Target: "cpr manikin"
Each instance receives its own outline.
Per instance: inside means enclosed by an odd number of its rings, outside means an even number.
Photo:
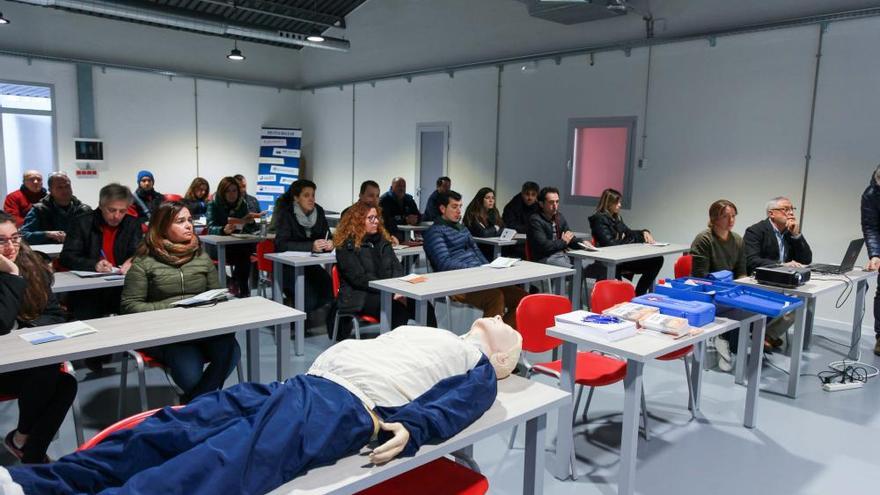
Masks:
[[[163,493],[264,493],[313,468],[355,453],[372,441],[379,442],[370,455],[371,462],[381,464],[399,455],[413,455],[423,443],[449,439],[479,418],[495,402],[496,380],[508,376],[516,365],[521,347],[521,336],[497,317],[477,320],[468,334],[459,337],[447,331],[428,327],[402,326],[373,340],[346,340],[320,354],[306,374],[266,385],[247,383],[201,396],[182,409],[165,408],[133,429],[117,432],[90,450],[74,453],[51,464],[0,468],[0,495],[95,493],[110,494]]]

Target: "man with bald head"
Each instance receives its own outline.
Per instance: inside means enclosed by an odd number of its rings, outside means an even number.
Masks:
[[[392,181],[390,190],[383,194],[379,203],[381,207],[385,228],[401,242],[404,242],[404,233],[397,227],[400,225],[417,225],[421,219],[421,215],[419,209],[412,196],[406,193],[406,180],[401,177],[395,177]]]
[[[55,172],[49,176],[48,181],[49,194],[34,205],[25,218],[21,231],[22,237],[31,245],[42,244],[63,243],[66,237],[66,233],[73,219],[92,211],[90,207],[82,202],[73,195],[70,179],[64,172]]]
[[[18,190],[8,194],[4,202],[4,210],[14,217],[17,228],[23,225],[25,217],[35,203],[39,201],[46,196],[47,192],[43,185],[43,175],[37,170],[28,170],[23,175],[23,184]]]

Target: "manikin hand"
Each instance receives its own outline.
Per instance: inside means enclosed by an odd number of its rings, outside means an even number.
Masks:
[[[19,275],[19,271],[18,267],[15,263],[5,256],[0,253],[0,272],[8,273],[12,275]]]
[[[877,271],[880,267],[880,257],[872,257],[869,261],[865,268],[865,270],[870,271]]]
[[[393,433],[393,437],[373,450],[370,454],[370,461],[374,464],[383,464],[391,460],[403,451],[410,438],[410,434],[403,424],[399,423],[387,423],[379,421],[379,425],[382,430],[388,431]]]

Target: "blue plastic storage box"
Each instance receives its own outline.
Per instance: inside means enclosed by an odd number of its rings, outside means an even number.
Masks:
[[[667,280],[665,284],[655,286],[655,293],[665,295],[675,299],[697,301],[710,303],[714,303],[716,295],[735,288],[735,284],[691,277],[683,277],[676,279]],[[685,283],[689,281],[693,283]]]
[[[739,285],[732,289],[716,295],[715,300],[717,304],[743,309],[775,318],[792,311],[803,305],[803,301],[797,298],[759,288]]]
[[[690,300],[683,300],[672,298],[661,294],[653,293],[633,298],[631,302],[659,308],[661,314],[678,317],[686,318],[691,326],[703,326],[714,321],[715,317],[715,305],[707,302]]]

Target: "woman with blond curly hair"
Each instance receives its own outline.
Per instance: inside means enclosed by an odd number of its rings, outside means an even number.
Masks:
[[[162,203],[152,214],[149,230],[138,249],[124,282],[121,299],[121,309],[123,313],[145,312],[169,308],[172,303],[219,287],[217,272],[209,256],[202,251],[198,237],[193,231],[193,221],[189,209],[181,202]],[[189,341],[143,349],[145,353],[161,362],[183,392],[179,402],[183,404],[204,393],[222,388],[225,380],[233,370],[240,357],[240,350],[234,334],[226,334]]]
[[[338,296],[338,309],[340,313],[351,314],[363,314],[378,318],[380,314],[380,292],[368,286],[370,281],[403,276],[404,272],[403,266],[394,253],[390,235],[384,227],[381,212],[378,208],[361,203],[357,203],[348,209],[341,219],[334,236],[340,281],[340,288]],[[406,324],[415,315],[415,302],[395,293],[392,303],[391,319],[393,328]],[[346,338],[350,332],[351,319],[342,319],[336,339]],[[432,306],[428,307],[428,326],[436,326],[436,320]]]

